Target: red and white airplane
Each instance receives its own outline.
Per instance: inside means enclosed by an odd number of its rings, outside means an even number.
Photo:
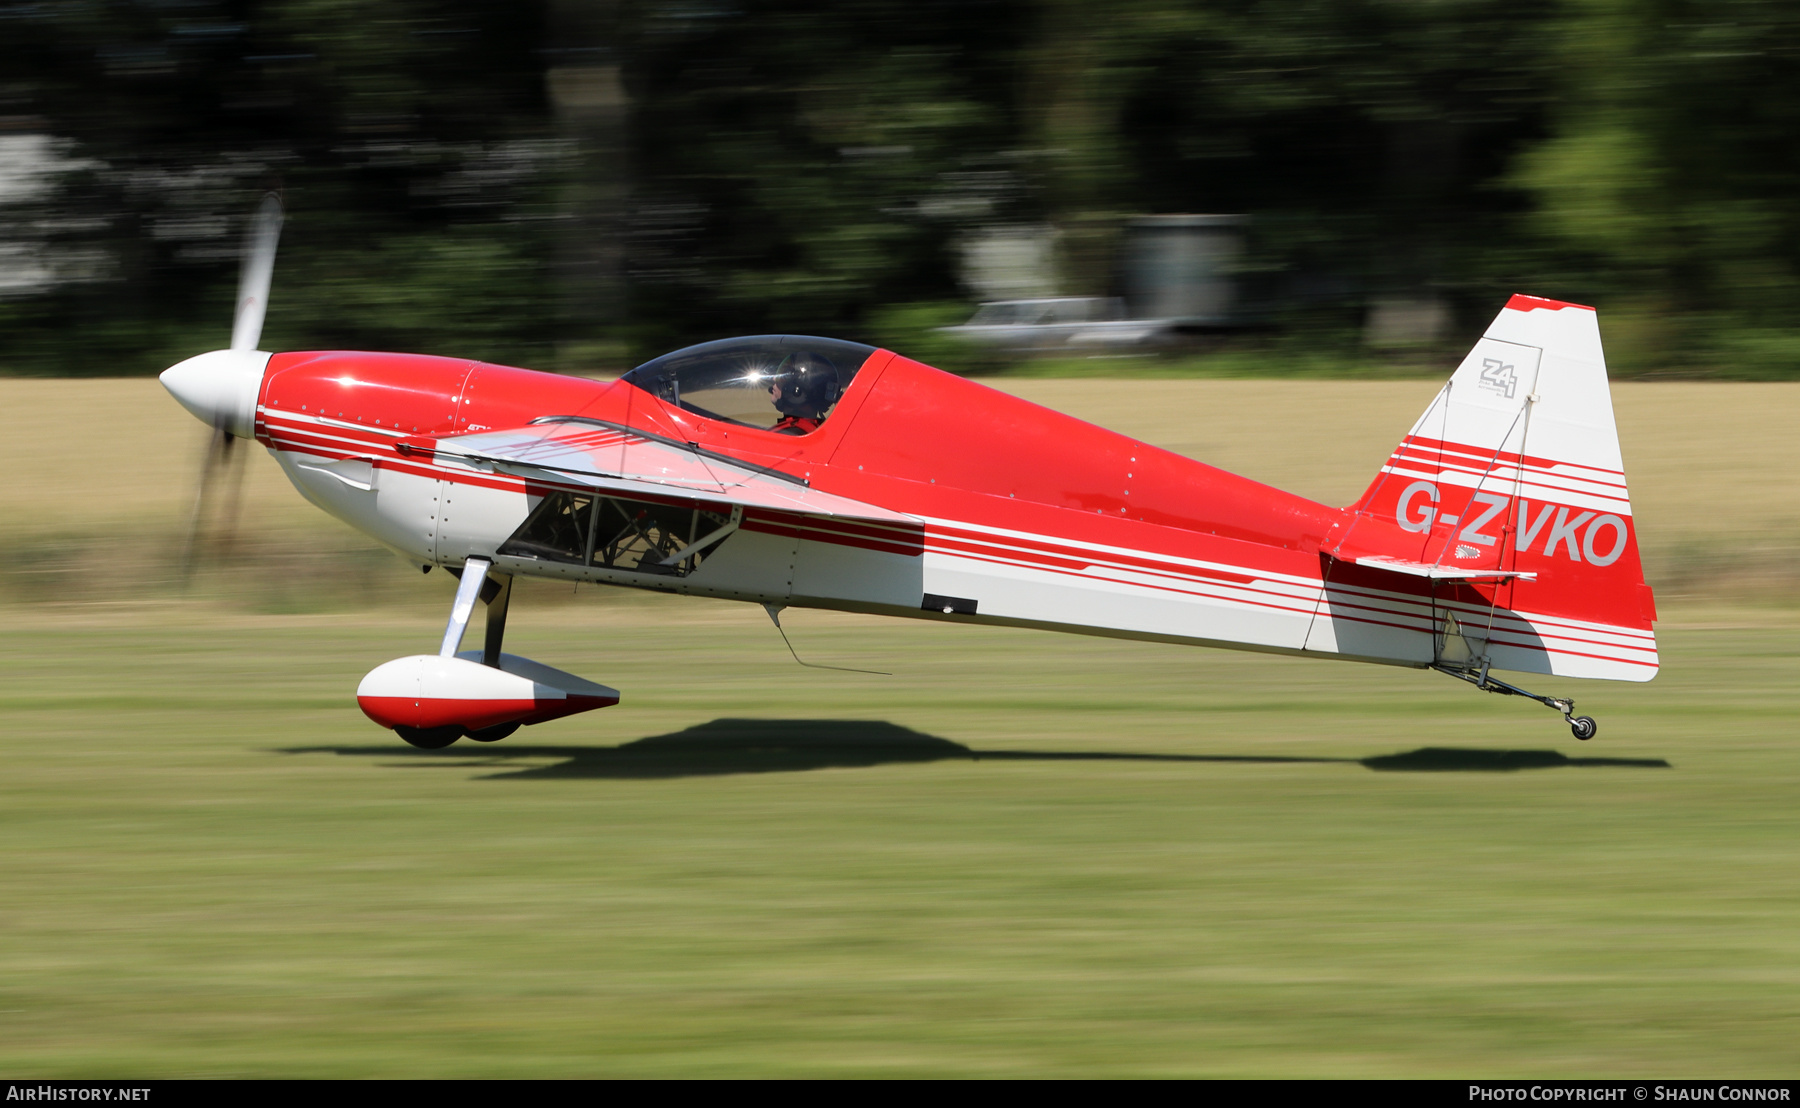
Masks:
[[[1597,730],[1567,699],[1525,692],[1492,671],[1645,682],[1657,672],[1654,598],[1643,577],[1594,309],[1514,295],[1354,505],[1337,508],[1292,495],[870,346],[827,338],[769,335],[708,342],[659,357],[610,383],[445,357],[388,353],[256,351],[281,209],[268,200],[254,226],[232,346],[183,361],[160,376],[169,393],[223,438],[256,438],[306,498],[427,570],[442,565],[461,578],[439,651],[388,661],[364,677],[357,696],[364,713],[418,747],[503,738],[518,727],[617,703],[617,691],[501,650],[511,581],[519,575],[624,586],[787,606],[1019,627],[1435,669],[1492,692],[1529,696],[1559,711],[1581,740]],[[458,652],[478,597],[488,605],[483,649]]]

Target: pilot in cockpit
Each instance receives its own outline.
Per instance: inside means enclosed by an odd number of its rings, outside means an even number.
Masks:
[[[840,382],[838,370],[831,360],[819,354],[801,351],[786,357],[771,376],[769,391],[772,404],[783,417],[769,429],[779,433],[801,435],[817,429],[838,397]]]

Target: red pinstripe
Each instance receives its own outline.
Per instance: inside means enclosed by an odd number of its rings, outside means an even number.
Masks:
[[[1406,456],[1411,451],[1434,460],[1441,455],[1469,459],[1470,464],[1478,463],[1485,468],[1490,462],[1497,466],[1506,466],[1530,473],[1539,473],[1547,477],[1586,481],[1590,483],[1611,485],[1622,490],[1626,488],[1623,471],[1504,451],[1490,451],[1464,444],[1422,436],[1408,435],[1393,454],[1395,458]],[[1595,474],[1605,474],[1606,478],[1584,477],[1574,473],[1555,471],[1555,467],[1583,470]]]

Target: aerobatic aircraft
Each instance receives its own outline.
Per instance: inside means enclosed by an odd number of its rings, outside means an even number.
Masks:
[[[1654,598],[1643,577],[1594,309],[1514,295],[1354,504],[1336,508],[1269,487],[874,347],[836,339],[772,334],[707,342],[655,358],[611,383],[447,357],[342,351],[273,353],[257,350],[282,210],[270,197],[253,222],[231,346],[171,366],[160,381],[186,409],[213,428],[216,461],[240,438],[266,446],[303,497],[426,570],[441,566],[460,578],[440,648],[377,666],[356,691],[363,712],[417,747],[441,748],[464,736],[490,742],[528,725],[618,703],[618,691],[502,650],[512,581],[522,576],[630,587],[785,606],[1028,628],[1438,670],[1489,692],[1530,697],[1558,711],[1580,740],[1597,729],[1567,698],[1527,692],[1494,672],[1645,682],[1658,671]],[[483,647],[460,650],[477,601],[487,606]]]

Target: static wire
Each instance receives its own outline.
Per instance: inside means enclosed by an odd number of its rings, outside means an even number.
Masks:
[[[822,664],[809,663],[800,659],[779,620],[780,606],[765,603],[764,607],[789,650],[791,655],[798,664],[804,667],[845,672],[851,672],[885,676],[893,676],[891,672]]]

